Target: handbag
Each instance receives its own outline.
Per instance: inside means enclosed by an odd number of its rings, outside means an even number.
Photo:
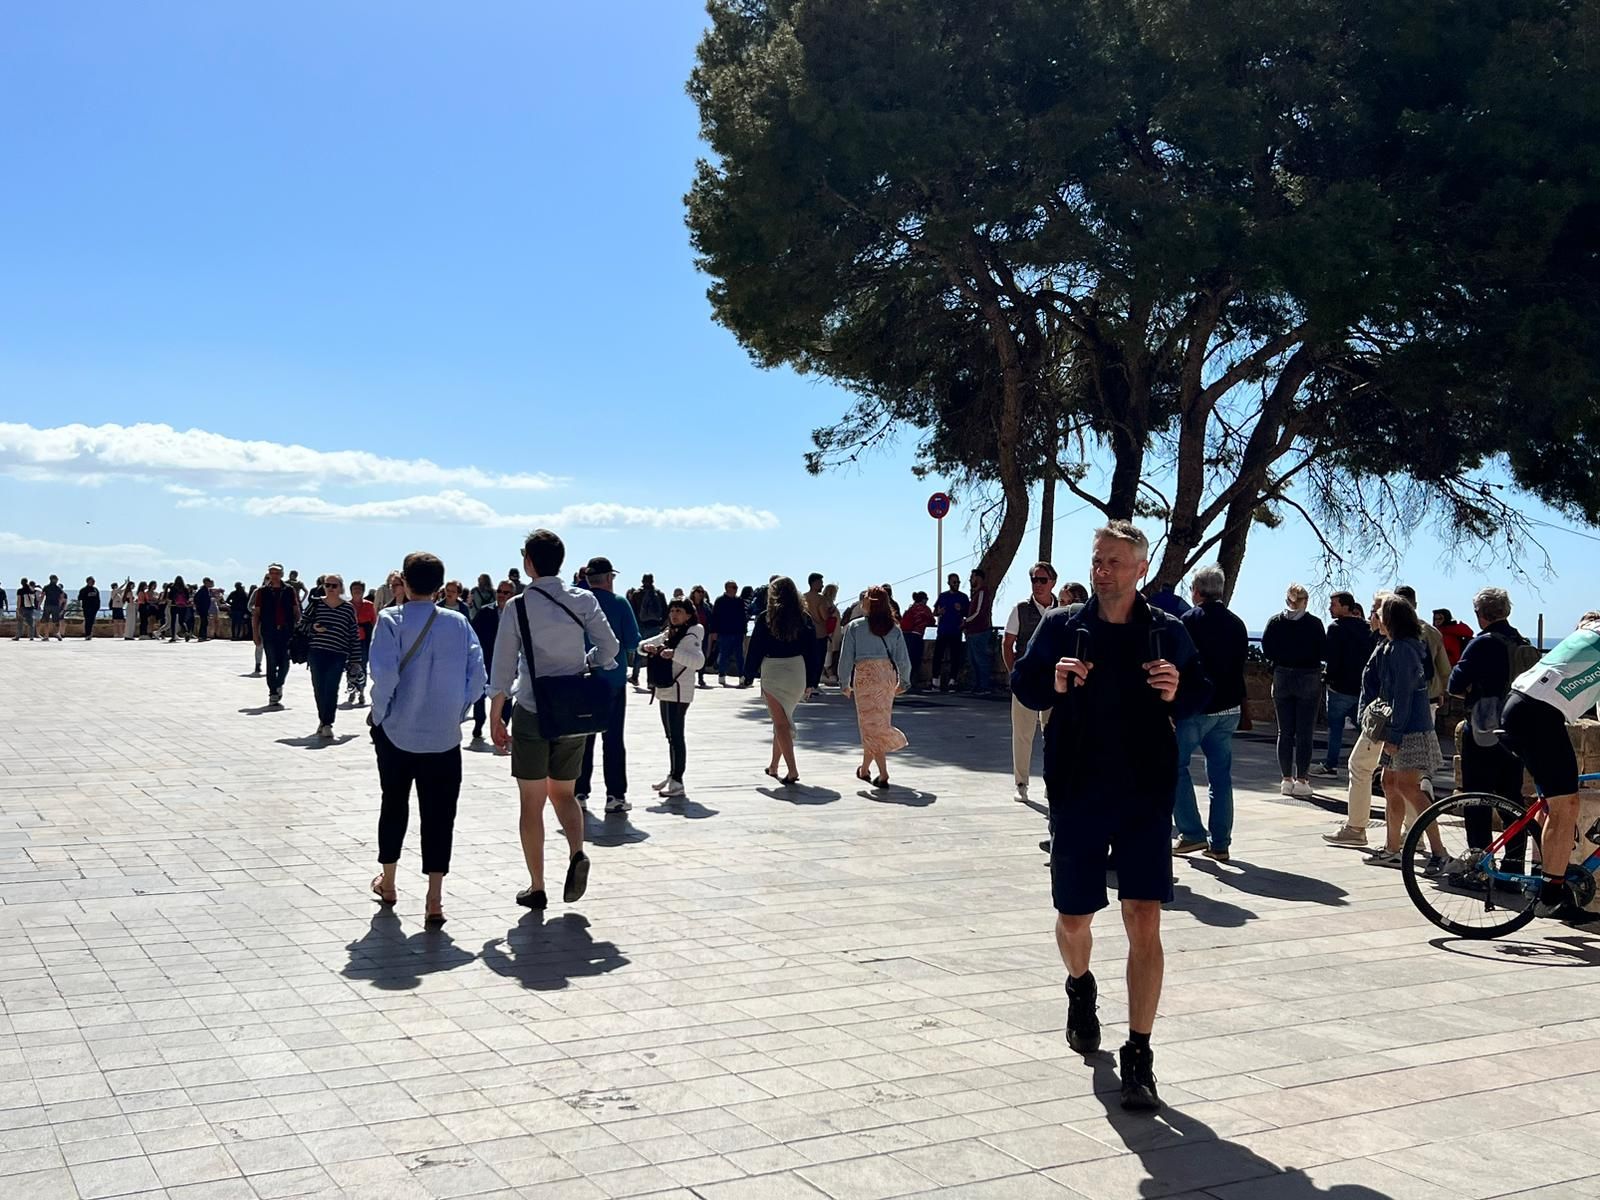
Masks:
[[[432,611],[421,632],[417,638],[402,657],[397,667],[397,678],[402,675],[406,666],[415,655],[427,637],[436,618],[439,610],[436,606]],[[373,727],[380,723],[375,721],[373,712],[369,709],[366,720],[368,726]],[[394,699],[391,693],[391,705]]]
[[[522,650],[528,664],[536,710],[537,728],[540,737],[551,741],[559,738],[603,732],[608,723],[615,691],[610,681],[589,671],[571,675],[541,676],[537,674],[532,640],[526,612],[527,597],[530,593],[542,596],[562,610],[583,630],[583,621],[564,604],[540,589],[534,588],[524,594],[516,604]]]
[[[320,602],[313,600],[306,608],[291,633],[288,643],[288,651],[291,662],[295,664],[303,664],[308,661],[315,607]]]
[[[1372,742],[1381,745],[1387,741],[1387,731],[1393,715],[1392,705],[1387,701],[1375,699],[1362,711],[1361,722],[1362,733]]]

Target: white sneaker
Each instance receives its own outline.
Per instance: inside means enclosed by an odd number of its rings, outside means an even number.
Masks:
[[[1027,782],[1016,784],[1015,800],[1020,803],[1027,803],[1029,799],[1029,786]]]
[[[605,813],[627,813],[631,808],[630,804],[624,797],[608,796],[605,802]]]
[[[1314,795],[1314,791],[1309,781],[1304,779],[1298,779],[1293,782],[1291,789],[1291,795],[1297,798],[1309,798]]]
[[[1285,797],[1294,795],[1294,780],[1285,777],[1280,784],[1280,794]]]
[[[1430,803],[1435,800],[1434,784],[1431,778],[1424,775],[1420,782],[1421,789],[1426,795]]]
[[[668,780],[660,792],[661,796],[666,797],[680,797],[685,795],[685,789],[682,783],[676,780]]]

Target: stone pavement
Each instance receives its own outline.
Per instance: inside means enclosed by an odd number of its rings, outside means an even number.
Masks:
[[[1280,1200],[1580,1195],[1600,1118],[1600,939],[1546,922],[1500,944],[1445,939],[1410,908],[1397,875],[1318,842],[1330,814],[1271,794],[1270,746],[1240,737],[1241,800],[1233,864],[1183,860],[1166,926],[1167,984],[1155,1043],[1166,1112],[1153,1120],[1120,1113],[1111,1054],[1080,1060],[1062,1041],[1062,971],[1053,946],[1040,814],[1010,800],[1004,704],[953,700],[903,701],[896,719],[912,738],[888,793],[865,791],[851,777],[852,711],[838,696],[802,708],[802,786],[785,790],[764,777],[766,722],[754,692],[706,691],[690,713],[689,801],[674,809],[645,798],[666,754],[655,712],[633,697],[629,738],[636,809],[625,819],[593,816],[591,894],[539,916],[513,906],[522,871],[506,760],[470,752],[443,932],[424,933],[413,840],[393,914],[372,904],[376,779],[359,712],[341,712],[338,743],[319,747],[306,672],[291,674],[286,712],[268,712],[245,645],[0,645],[0,691],[8,708],[0,760],[0,1194],[6,1197],[629,1196],[869,1199],[903,1195]],[[1121,933],[1108,915],[1096,949],[1110,1049],[1122,1041]]]

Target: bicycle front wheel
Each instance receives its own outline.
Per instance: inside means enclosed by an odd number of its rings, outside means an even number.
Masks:
[[[1406,891],[1422,915],[1443,930],[1466,938],[1487,939],[1514,932],[1534,920],[1535,895],[1519,884],[1495,878],[1484,869],[1483,860],[1488,845],[1523,818],[1528,808],[1520,801],[1484,793],[1458,793],[1437,801],[1422,812],[1406,836],[1402,852],[1402,873]],[[1529,829],[1497,852],[1491,866],[1501,872],[1520,875],[1526,872],[1539,835],[1538,825],[1530,823]],[[1418,852],[1432,847],[1435,832],[1443,846],[1443,864],[1419,869]]]

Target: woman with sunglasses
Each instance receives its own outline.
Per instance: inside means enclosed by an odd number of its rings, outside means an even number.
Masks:
[[[341,679],[353,663],[359,662],[360,634],[353,606],[345,600],[342,575],[330,574],[323,577],[321,585],[322,594],[310,600],[306,619],[311,630],[308,665],[313,685],[319,720],[316,737],[332,739]]]

